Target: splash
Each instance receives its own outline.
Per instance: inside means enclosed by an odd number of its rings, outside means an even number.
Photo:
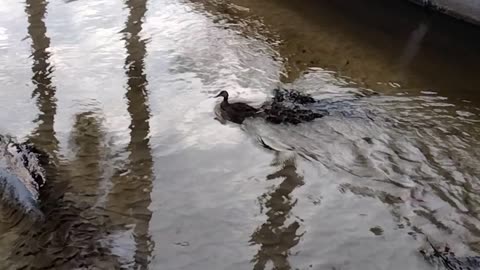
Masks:
[[[31,146],[18,143],[11,138],[4,136],[0,136],[0,199],[5,206],[4,207],[14,208],[22,211],[26,213],[32,212],[39,213],[38,207],[39,193],[39,189],[45,184],[45,173],[42,167],[40,166],[38,157]]]

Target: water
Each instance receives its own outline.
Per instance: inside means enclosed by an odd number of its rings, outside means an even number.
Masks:
[[[214,1],[148,0],[8,1],[0,6],[0,80],[2,87],[0,94],[0,133],[30,141],[50,155],[47,184],[41,192],[39,207],[46,219],[37,222],[20,213],[2,209],[0,263],[2,269],[400,269],[432,269],[417,252],[426,245],[425,236],[439,243],[448,243],[458,255],[474,255],[480,252],[479,189],[479,80],[477,68],[480,58],[479,29],[425,12],[400,1],[387,6],[377,1],[365,5],[300,1]],[[328,102],[331,115],[300,126],[270,125],[259,119],[247,120],[242,126],[220,123],[214,119],[215,94],[225,89],[234,97],[259,105],[271,96],[271,90],[280,85],[302,91]],[[357,99],[358,94],[376,90],[380,95]],[[261,140],[274,150],[262,147]]]

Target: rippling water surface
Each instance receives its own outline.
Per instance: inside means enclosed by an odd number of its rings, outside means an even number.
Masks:
[[[480,253],[479,191],[480,119],[478,67],[480,47],[477,28],[420,11],[407,4],[395,2],[393,9],[375,1],[365,6],[353,6],[277,0],[259,1],[108,0],[54,1],[35,0],[9,1],[0,5],[0,84],[0,133],[30,141],[49,155],[48,182],[41,193],[39,207],[46,219],[36,221],[3,206],[0,227],[0,269],[409,269],[432,269],[418,254],[427,237],[439,243],[448,243],[460,256]],[[232,96],[258,105],[270,98],[277,85],[305,92],[324,102],[331,115],[299,126],[273,125],[259,119],[246,120],[242,126],[215,121],[213,94],[227,89]],[[380,95],[357,98],[372,89]]]

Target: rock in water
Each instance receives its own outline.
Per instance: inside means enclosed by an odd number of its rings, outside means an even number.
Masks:
[[[40,188],[44,185],[46,179],[44,170],[40,165],[39,157],[32,146],[15,142],[12,138],[0,135],[0,200],[9,207],[16,207],[18,206],[26,212],[37,211],[37,206]]]

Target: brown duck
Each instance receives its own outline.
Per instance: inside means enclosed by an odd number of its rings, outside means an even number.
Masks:
[[[215,98],[219,97],[223,97],[223,100],[220,105],[220,111],[224,119],[238,124],[241,124],[246,118],[255,116],[259,111],[259,110],[245,103],[239,103],[241,102],[233,103],[229,103],[228,99],[229,95],[227,91],[221,91]]]

